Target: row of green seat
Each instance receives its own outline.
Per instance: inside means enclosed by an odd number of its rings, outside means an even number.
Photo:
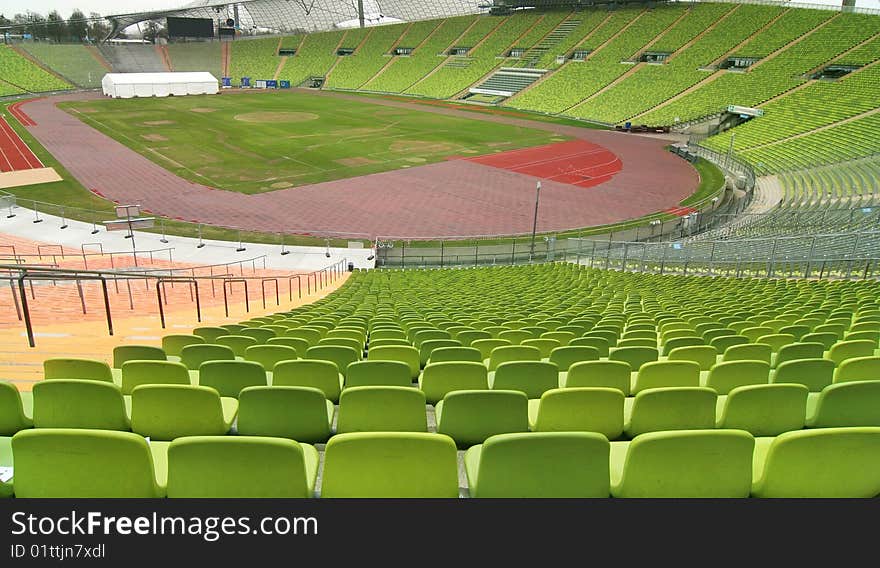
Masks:
[[[468,495],[474,497],[749,497],[874,497],[880,494],[880,428],[863,427],[791,432],[772,438],[758,438],[738,429],[646,433],[629,442],[609,442],[602,434],[578,432],[509,434],[494,436],[464,453]],[[167,443],[148,441],[136,434],[95,430],[28,430],[0,440],[0,464],[15,463],[13,482],[0,485],[3,496],[32,497],[282,497],[305,498],[315,496],[319,457],[315,446],[277,438],[229,437],[186,437]],[[457,498],[460,494],[456,449],[452,439],[440,433],[345,433],[330,440],[324,453],[320,497],[416,497]]]

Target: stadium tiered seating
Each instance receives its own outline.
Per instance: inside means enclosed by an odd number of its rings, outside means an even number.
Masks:
[[[222,78],[221,63],[221,48],[218,42],[193,42],[182,44],[170,43],[167,47],[174,72],[189,71],[208,71],[218,79]]]
[[[100,88],[103,75],[109,72],[89,51],[87,47],[82,45],[74,45],[39,43],[23,43],[22,48],[57,73],[61,75],[79,87],[88,88]],[[219,62],[219,49],[218,51],[218,64]]]
[[[252,82],[256,80],[265,80],[273,78],[279,63],[277,52],[279,44],[279,38],[260,38],[237,41],[232,44],[229,73],[234,85],[238,84],[242,77],[250,77]]]
[[[311,77],[324,77],[336,61],[336,47],[342,39],[344,32],[338,31],[316,34],[310,34],[305,36],[297,49],[296,54],[288,58],[284,65],[278,73],[278,79],[290,81],[292,87],[301,84]]]
[[[0,44],[0,66],[3,70],[0,80],[0,96],[19,94],[25,92],[36,92],[71,89],[72,85],[49,73],[8,46]]]
[[[357,48],[353,54],[339,58],[327,80],[328,87],[337,88],[357,89],[372,78],[377,72],[390,62],[390,50],[407,28],[408,24],[397,24],[375,28],[370,31],[361,45],[349,45],[350,48]],[[335,49],[335,45],[329,49]]]

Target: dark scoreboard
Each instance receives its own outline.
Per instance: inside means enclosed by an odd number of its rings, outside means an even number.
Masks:
[[[215,34],[214,31],[214,21],[209,18],[191,18],[167,17],[167,28],[169,37],[213,38]]]

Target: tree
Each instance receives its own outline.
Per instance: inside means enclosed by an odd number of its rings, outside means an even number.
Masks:
[[[44,39],[48,37],[47,20],[40,14],[35,12],[27,11],[25,18],[25,33],[29,33],[35,39]]]
[[[88,35],[88,25],[84,15],[79,9],[74,9],[67,21],[67,30],[69,35],[80,42],[86,39]]]
[[[60,42],[67,38],[67,34],[66,23],[57,10],[54,10],[49,13],[46,19],[48,36],[56,42]]]
[[[111,28],[99,13],[91,12],[89,15],[89,23],[87,31],[89,39],[94,42],[102,40],[109,34]]]
[[[157,21],[153,20],[148,20],[144,25],[142,33],[142,38],[152,43],[155,43],[156,38],[160,37],[162,30],[161,26]]]

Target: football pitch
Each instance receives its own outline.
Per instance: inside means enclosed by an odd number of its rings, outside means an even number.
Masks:
[[[563,141],[569,138],[541,130],[432,113],[295,91],[283,93],[250,93],[142,99],[110,99],[65,103],[60,106],[81,120],[185,179],[220,189],[251,194],[429,164],[456,156],[469,157]]]

